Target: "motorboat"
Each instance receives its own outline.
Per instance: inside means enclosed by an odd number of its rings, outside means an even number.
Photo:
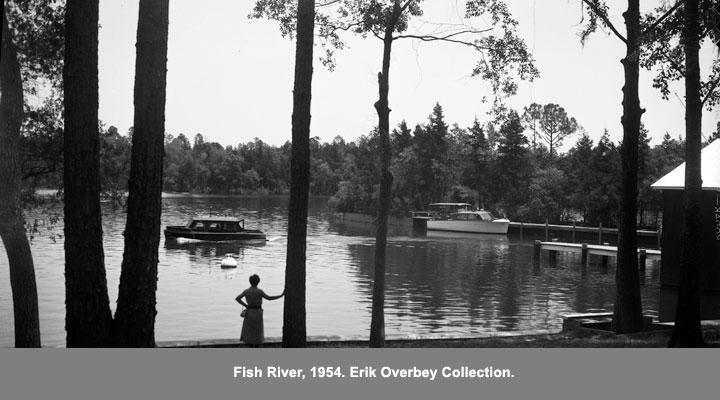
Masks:
[[[207,217],[198,217],[191,219],[185,226],[167,226],[164,233],[166,239],[174,239],[181,238],[208,241],[233,241],[256,240],[266,240],[266,236],[262,231],[255,229],[246,229],[244,219],[229,217],[220,217],[211,216]]]
[[[418,212],[413,213],[413,218],[426,218],[428,231],[443,231],[488,234],[507,234],[510,221],[505,218],[496,218],[489,211],[474,209],[471,204],[465,203],[433,203],[428,206],[428,211]]]

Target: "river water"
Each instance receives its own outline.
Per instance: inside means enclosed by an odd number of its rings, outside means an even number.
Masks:
[[[442,336],[465,336],[504,331],[559,330],[563,313],[611,311],[614,299],[614,260],[606,267],[592,255],[587,269],[580,269],[579,254],[560,254],[555,264],[549,264],[545,254],[539,265],[532,262],[532,242],[504,236],[434,234],[415,236],[410,232],[392,232],[388,240],[385,315],[387,337]],[[192,215],[203,214],[243,216],[247,227],[262,229],[270,239],[265,244],[207,243],[189,241],[167,242],[162,237],[159,252],[156,334],[157,341],[238,338],[242,321],[235,296],[249,286],[247,277],[256,272],[261,278],[260,287],[272,295],[282,291],[287,240],[287,197],[168,197],[163,199],[162,225],[181,225]],[[307,257],[307,330],[309,336],[367,338],[369,333],[373,274],[374,235],[370,226],[333,222],[327,209],[325,199],[313,198],[309,208]],[[32,242],[38,288],[42,341],[44,346],[64,346],[64,256],[61,221],[54,225],[41,225]],[[106,265],[111,306],[115,307],[123,247],[124,212],[105,205],[103,218]],[[12,301],[5,250],[0,243],[0,347],[13,346]],[[649,315],[656,315],[659,301],[659,262],[649,260],[642,289],[644,310]],[[282,299],[264,303],[266,337],[280,337],[282,333]],[[226,253],[233,253],[238,261],[238,269],[220,269],[220,262]],[[31,213],[27,216],[45,222],[47,213]]]

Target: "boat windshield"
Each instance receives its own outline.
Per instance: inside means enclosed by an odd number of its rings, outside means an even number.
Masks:
[[[478,214],[483,221],[492,221],[495,219],[493,215],[490,212],[481,210],[481,211],[478,212]]]
[[[428,206],[429,213],[432,218],[437,219],[445,219],[454,218],[454,214],[462,212],[472,211],[472,205],[465,203],[433,203]],[[466,217],[462,219],[467,219]]]

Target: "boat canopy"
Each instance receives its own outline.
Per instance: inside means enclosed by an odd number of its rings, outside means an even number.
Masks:
[[[216,216],[197,216],[192,219],[192,221],[197,221],[218,222],[239,222],[242,220],[236,217]]]

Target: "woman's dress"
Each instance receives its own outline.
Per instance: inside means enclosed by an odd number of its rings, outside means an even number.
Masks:
[[[250,287],[243,292],[240,296],[244,296],[248,305],[244,319],[240,339],[246,344],[254,345],[264,343],[264,327],[262,303],[262,299],[267,296],[262,290],[256,287]]]
[[[263,310],[262,308],[247,308],[245,317],[243,322],[240,340],[247,344],[262,344],[264,340],[264,333]]]

